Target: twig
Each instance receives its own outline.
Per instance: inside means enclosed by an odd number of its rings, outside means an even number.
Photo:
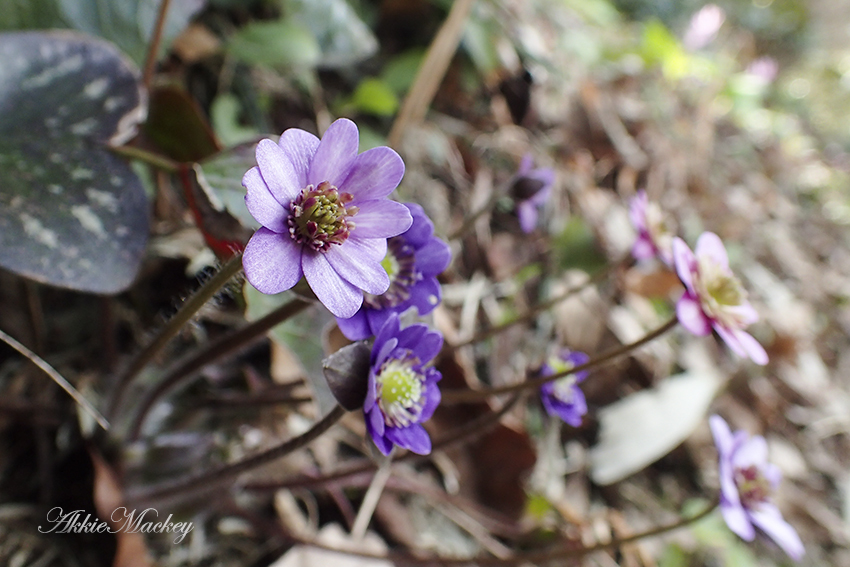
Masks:
[[[158,54],[158,53],[170,0],[161,0],[151,40],[149,46],[143,74],[143,86],[149,93]]]
[[[447,18],[434,38],[395,120],[388,137],[389,146],[398,147],[405,129],[410,125],[420,122],[424,117],[442,81],[460,41],[465,22],[471,10],[474,0],[455,0]]]
[[[109,423],[63,376],[44,360],[22,344],[6,333],[0,330],[0,339],[28,359],[45,373],[64,390],[87,413],[96,420],[96,421],[104,430],[108,431],[110,426]]]

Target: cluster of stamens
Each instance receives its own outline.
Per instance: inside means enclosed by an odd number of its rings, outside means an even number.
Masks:
[[[299,244],[305,244],[317,251],[324,252],[333,244],[343,244],[355,226],[351,218],[360,210],[355,206],[346,206],[354,199],[350,193],[340,193],[336,187],[325,181],[314,187],[309,184],[291,204],[288,222],[290,236]]]
[[[750,507],[755,504],[761,503],[767,501],[770,497],[772,493],[772,488],[768,480],[756,466],[751,466],[744,468],[736,468],[734,474],[734,480],[738,490],[743,507]]]
[[[700,289],[700,298],[703,309],[708,316],[718,320],[727,327],[738,327],[742,325],[733,309],[743,304],[746,300],[746,292],[740,282],[731,271],[710,261],[700,261],[699,266],[699,272],[697,285]]]
[[[398,305],[410,298],[410,290],[421,276],[415,271],[415,253],[413,247],[401,236],[389,238],[387,253],[381,264],[389,276],[390,284],[386,292],[380,295],[375,295],[364,293],[364,303],[374,309],[382,309]]]
[[[414,358],[407,357],[402,359],[391,359],[384,363],[376,377],[378,404],[387,425],[393,427],[405,427],[413,423],[417,423],[423,407],[424,384],[422,375],[412,367],[419,361]]]

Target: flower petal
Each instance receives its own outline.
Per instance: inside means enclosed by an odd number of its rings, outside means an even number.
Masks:
[[[287,220],[289,216],[289,209],[274,198],[263,179],[258,167],[254,166],[244,174],[242,184],[247,190],[245,198],[246,206],[253,217],[263,226],[276,233],[288,233]]]
[[[629,210],[629,214],[631,222],[636,231],[640,232],[644,232],[647,230],[646,219],[646,210],[648,203],[648,198],[646,193],[644,190],[640,190],[630,201]]]
[[[314,156],[319,145],[320,141],[316,136],[306,131],[296,128],[290,128],[283,132],[279,140],[278,144],[289,157],[297,178],[299,187],[303,188],[307,186],[307,175]]]
[[[373,348],[373,356],[371,362],[373,366],[384,362],[375,358],[378,352],[383,350],[384,344],[392,340],[394,347],[397,343],[396,335],[399,333],[400,325],[400,321],[398,316],[393,314],[377,332]]]
[[[337,318],[337,325],[345,337],[352,341],[362,340],[371,337],[373,334],[369,326],[365,307],[361,306],[361,309],[357,311],[353,317],[349,318]]]
[[[405,168],[401,157],[389,147],[381,146],[366,151],[356,157],[347,172],[348,174],[342,184],[337,186],[341,192],[347,192],[355,196],[351,204],[358,205],[360,201],[365,201],[379,199],[386,197],[398,186],[404,174]]]
[[[746,541],[753,541],[755,537],[755,530],[745,509],[739,504],[726,503],[721,500],[720,509],[724,520],[729,528],[740,537]]]
[[[363,298],[361,289],[350,283],[336,272],[329,262],[325,254],[305,250],[302,256],[302,266],[304,274],[312,290],[323,305],[336,317],[349,318],[355,314],[362,304]]]
[[[435,358],[439,353],[443,344],[443,338],[440,333],[432,332],[427,332],[421,339],[412,349],[414,353],[420,360],[423,364]]]
[[[744,331],[739,329],[728,329],[719,325],[715,325],[714,329],[732,351],[736,353],[738,356],[751,358],[756,364],[765,365],[769,360],[767,353],[761,345],[750,335]]]
[[[394,314],[404,312],[396,309],[370,309],[365,309],[369,327],[373,333],[377,334],[380,329],[382,329],[387,320]]]
[[[781,547],[793,560],[800,560],[806,551],[801,540],[795,529],[783,519],[779,510],[773,504],[764,504],[757,509],[750,511],[750,516],[753,522]]]
[[[698,300],[687,291],[678,301],[676,307],[677,318],[684,328],[693,334],[699,336],[707,336],[711,331],[711,320],[706,317]]]
[[[722,458],[729,458],[733,446],[733,439],[731,431],[725,420],[720,416],[715,414],[709,417],[709,425],[714,439],[715,445]]]
[[[256,156],[260,172],[271,194],[281,205],[288,206],[291,201],[297,197],[302,188],[295,170],[288,156],[282,148],[269,139],[264,139],[257,144]]]
[[[529,201],[524,201],[517,203],[516,210],[518,217],[521,230],[527,234],[533,232],[536,227],[538,218],[538,213],[537,206]]]
[[[742,469],[754,466],[760,469],[767,462],[768,454],[768,448],[765,438],[759,435],[755,435],[739,446],[732,457],[732,463],[735,469]]]
[[[684,241],[678,237],[674,237],[672,247],[675,266],[676,271],[680,279],[688,290],[694,292],[693,283],[693,275],[698,268],[696,258],[693,253]]]
[[[443,272],[448,266],[451,261],[451,249],[448,244],[435,236],[426,244],[415,251],[415,258],[416,270],[424,276],[435,276]]]
[[[361,238],[387,238],[401,234],[410,228],[413,219],[407,207],[400,203],[386,199],[361,202],[357,204],[360,210],[353,218],[356,227],[351,232]]]
[[[431,312],[441,302],[441,287],[438,281],[432,277],[426,277],[414,284],[410,291],[410,298],[405,302],[398,306],[398,312],[404,312],[409,305],[415,306],[420,316]]]
[[[727,253],[721,239],[715,233],[709,232],[704,232],[698,238],[694,252],[697,258],[709,258],[715,263],[727,269],[729,266]]]
[[[438,406],[441,400],[441,392],[433,381],[430,385],[426,385],[425,395],[426,399],[420,414],[420,422],[428,420],[432,417],[435,410]],[[425,370],[430,374],[434,374],[435,373],[441,377],[440,373],[435,369],[429,368]]]
[[[386,437],[400,447],[407,449],[416,454],[425,455],[430,453],[432,447],[430,438],[424,428],[419,424],[414,424],[401,428],[388,427],[386,431]]]
[[[403,203],[410,211],[413,221],[410,227],[403,235],[406,242],[415,248],[419,248],[426,244],[434,231],[434,225],[421,206],[415,203]]]
[[[346,178],[358,151],[359,135],[356,125],[350,120],[342,118],[332,123],[322,137],[314,155],[307,177],[308,183],[318,186],[322,182],[327,181],[341,190],[342,183]]]
[[[649,236],[642,232],[637,238],[632,248],[632,256],[637,260],[647,260],[655,257],[656,253],[655,248]]]
[[[250,239],[245,249],[243,257],[243,265],[246,277],[255,288],[265,294],[276,294],[291,288],[299,281],[302,275],[301,259],[302,255],[302,248],[293,241],[288,234],[278,234],[265,228],[260,228]]]
[[[357,252],[347,241],[343,247],[331,247],[323,256],[337,274],[351,284],[359,289],[375,295],[379,295],[387,291],[390,284],[390,279],[385,269],[378,262],[369,261]]]

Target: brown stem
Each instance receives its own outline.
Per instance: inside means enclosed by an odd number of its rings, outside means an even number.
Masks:
[[[158,53],[170,0],[161,0],[155,24],[146,59],[143,76],[143,86],[149,93],[150,89]]]
[[[524,382],[499,387],[485,388],[473,390],[447,390],[442,393],[442,405],[452,404],[478,402],[493,395],[537,388],[546,383],[577,372],[586,371],[601,366],[634,350],[662,335],[674,327],[678,321],[675,316],[662,326],[636,341],[610,350],[583,364],[552,375],[529,379]]]
[[[239,461],[181,479],[149,487],[129,497],[131,501],[150,503],[157,501],[176,499],[183,501],[199,497],[235,479],[241,474],[257,468],[302,448],[325,432],[338,421],[347,411],[337,404],[329,413],[303,434]]]
[[[225,335],[211,342],[204,348],[190,355],[179,363],[162,378],[156,388],[144,398],[131,425],[128,437],[130,441],[138,439],[143,424],[153,406],[163,396],[174,389],[185,385],[193,379],[198,371],[207,365],[223,357],[232,353],[264,335],[270,329],[305,309],[310,303],[300,299],[293,299],[287,303],[260,319],[240,329]]]

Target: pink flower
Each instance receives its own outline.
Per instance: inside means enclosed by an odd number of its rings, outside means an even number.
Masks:
[[[758,314],[748,301],[746,292],[729,267],[727,253],[720,238],[715,233],[705,232],[699,238],[694,252],[677,236],[673,241],[673,253],[677,274],[687,289],[675,308],[679,322],[692,333],[699,336],[708,335],[713,329],[737,355],[751,358],[756,364],[765,365],[769,359],[762,346],[743,329],[758,320]]]
[[[647,260],[657,256],[666,266],[672,266],[673,261],[672,246],[673,232],[660,207],[654,202],[650,203],[645,191],[641,189],[631,201],[629,211],[631,222],[638,234],[632,249],[632,255],[637,260]]]
[[[799,560],[804,554],[804,546],[794,528],[783,519],[779,510],[772,501],[772,495],[779,485],[781,474],[778,468],[767,461],[767,444],[762,436],[750,436],[744,431],[736,431],[733,435],[728,425],[720,416],[713,415],[708,419],[719,455],[719,472],[721,489],[720,510],[729,528],[744,540],[751,541],[755,538],[755,526],[770,536],[792,559]]]

